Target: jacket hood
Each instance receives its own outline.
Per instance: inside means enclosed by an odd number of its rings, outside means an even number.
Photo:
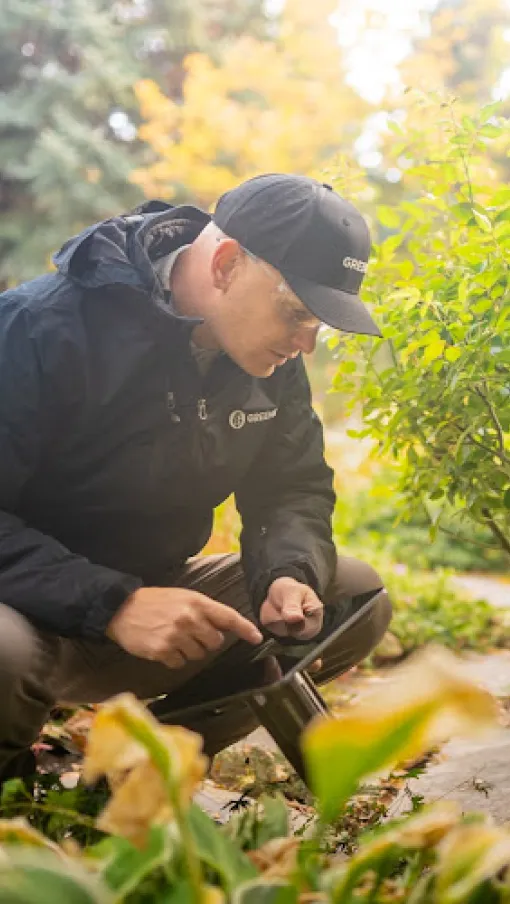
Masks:
[[[167,254],[184,244],[192,243],[211,219],[208,214],[196,207],[185,205],[175,207],[159,201],[148,201],[131,214],[112,218],[94,225],[68,240],[54,256],[53,260],[59,272],[81,287],[97,288],[118,283],[151,291],[159,287],[163,291],[151,261]]]

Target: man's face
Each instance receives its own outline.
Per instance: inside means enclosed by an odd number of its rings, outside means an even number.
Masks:
[[[310,353],[314,350],[321,322],[312,315],[286,284],[276,269],[248,253],[238,246],[237,257],[228,285],[222,293],[214,310],[207,318],[207,325],[217,344],[246,372],[257,377],[270,377],[275,369],[301,352]]]

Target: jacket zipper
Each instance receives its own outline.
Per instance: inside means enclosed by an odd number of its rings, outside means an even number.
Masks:
[[[205,397],[197,400],[197,406],[198,416],[200,420],[204,421],[208,418],[207,409],[207,403]]]
[[[179,423],[181,419],[176,410],[176,404],[175,393],[171,391],[167,391],[167,408],[169,412],[171,421],[175,423]],[[207,407],[207,401],[204,397],[197,400],[197,411],[199,419],[203,421],[207,420],[208,416]]]

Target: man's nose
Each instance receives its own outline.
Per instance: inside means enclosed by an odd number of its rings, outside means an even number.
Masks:
[[[303,328],[295,335],[295,341],[298,346],[300,351],[306,354],[310,354],[315,350],[319,328],[319,326],[312,328]]]

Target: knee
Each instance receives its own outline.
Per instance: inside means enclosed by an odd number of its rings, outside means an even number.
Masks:
[[[370,655],[383,638],[392,617],[392,607],[385,589],[381,585],[372,589],[368,600],[359,593],[351,599],[344,616],[349,623],[343,633],[333,641],[323,654],[323,665],[319,673],[313,677],[319,684],[328,682],[347,671]],[[369,590],[365,589],[364,593],[368,594]]]
[[[26,675],[33,663],[37,650],[37,634],[32,626],[25,617],[8,606],[0,603],[0,675],[4,677],[15,678]]]
[[[357,559],[353,557],[339,556],[337,562],[336,574],[333,583],[333,591],[336,595],[352,597],[361,596],[371,592],[375,592],[384,587],[384,581],[375,569],[366,562]]]
[[[352,614],[362,608],[373,597],[373,605],[369,607],[366,618],[360,619],[365,625],[364,633],[367,647],[366,656],[381,639],[391,621],[392,613],[392,606],[384,585],[384,580],[374,568],[366,562],[350,557],[339,557],[333,592],[336,601],[343,608],[342,603],[347,605]]]
[[[367,563],[348,557],[339,557],[336,574],[325,598],[326,609],[331,606],[331,625],[332,631],[343,622],[350,624],[324,654],[324,668],[318,677],[318,681],[327,681],[361,661],[369,655],[382,639],[391,620],[392,612],[391,604],[384,586],[384,581],[375,569]]]
[[[389,626],[392,616],[392,607],[387,593],[384,588],[375,598],[372,606],[367,613],[366,617],[360,619],[360,656],[360,661],[368,656],[376,647],[381,641]]]

